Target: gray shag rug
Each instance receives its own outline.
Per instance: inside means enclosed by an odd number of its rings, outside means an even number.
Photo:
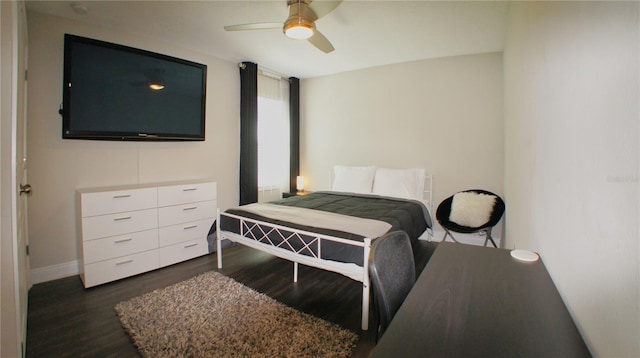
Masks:
[[[288,307],[263,294],[257,292],[217,272],[211,271],[174,285],[145,294],[117,304],[115,308],[121,323],[132,339],[140,353],[145,357],[336,357],[348,357],[358,338],[356,334],[331,323]]]

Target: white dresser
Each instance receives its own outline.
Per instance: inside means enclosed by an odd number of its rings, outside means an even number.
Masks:
[[[82,189],[77,191],[79,233],[81,246],[83,272],[81,277],[85,287],[90,287],[170,265],[208,253],[207,234],[215,219],[217,207],[217,187],[215,182],[182,182],[145,185]]]

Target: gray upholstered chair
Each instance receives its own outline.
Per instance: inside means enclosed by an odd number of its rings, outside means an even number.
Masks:
[[[374,305],[377,309],[378,324],[376,333],[378,339],[382,335],[414,284],[416,279],[414,257],[411,243],[407,234],[403,231],[394,231],[376,239],[372,245],[369,260],[369,272],[374,295]]]
[[[447,198],[440,203],[436,211],[436,219],[445,231],[443,242],[449,235],[454,242],[458,242],[451,232],[466,233],[479,233],[485,235],[484,247],[490,241],[495,248],[497,246],[491,235],[492,228],[499,222],[505,210],[505,203],[499,196],[489,191],[476,189],[459,192]]]

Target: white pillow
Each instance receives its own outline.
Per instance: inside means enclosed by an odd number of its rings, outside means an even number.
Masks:
[[[400,169],[378,168],[376,171],[373,186],[373,193],[378,195],[421,200],[423,198],[425,169]]]
[[[372,192],[373,183],[376,167],[374,166],[363,166],[359,167],[355,166],[334,166],[334,175],[332,187],[333,191],[357,193],[364,193],[368,194]]]
[[[474,227],[478,227],[488,222],[491,216],[496,199],[496,196],[481,193],[469,192],[461,192],[454,195],[451,206],[449,220],[461,226]]]

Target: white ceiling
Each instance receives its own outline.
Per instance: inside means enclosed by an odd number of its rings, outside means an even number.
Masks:
[[[72,1],[29,1],[27,9],[151,37],[178,46],[235,62],[252,61],[264,68],[286,76],[295,76],[303,79],[382,65],[432,58],[478,53],[503,51],[508,3],[500,1],[378,1],[344,0],[335,10],[316,22],[317,27],[334,45],[335,51],[328,54],[323,53],[304,40],[287,39],[280,29],[233,32],[227,32],[222,27],[226,25],[260,22],[284,22],[288,15],[286,0],[270,1],[74,1],[88,10],[85,15],[77,14],[71,7]]]

